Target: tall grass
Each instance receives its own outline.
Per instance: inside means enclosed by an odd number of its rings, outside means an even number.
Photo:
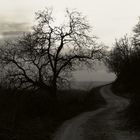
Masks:
[[[1,89],[0,96],[0,129],[2,134],[4,130],[8,136],[9,134],[7,133],[12,133],[12,135],[18,137],[18,139],[25,140],[38,140],[51,139],[52,134],[53,134],[60,125],[66,120],[70,119],[75,116],[78,115],[83,112],[88,111],[94,110],[106,104],[104,100],[100,95],[98,91],[100,89],[96,88],[90,91],[76,90],[64,90],[58,91],[58,101],[54,103],[49,96],[48,91],[42,91],[44,90],[35,91],[37,92],[27,90],[25,91],[19,91],[15,92]],[[6,131],[5,130],[8,130],[8,132]]]

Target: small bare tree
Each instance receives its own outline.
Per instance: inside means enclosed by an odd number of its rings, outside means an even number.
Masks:
[[[38,88],[53,89],[54,97],[56,94],[57,88],[67,81],[72,71],[76,69],[77,65],[84,64],[88,66],[92,66],[96,60],[100,60],[103,56],[102,51],[102,45],[97,45],[95,41],[96,37],[91,34],[91,28],[88,23],[85,17],[80,13],[76,11],[71,11],[66,10],[66,18],[64,21],[64,23],[59,26],[56,25],[54,19],[52,15],[52,10],[48,9],[43,10],[45,11],[39,11],[36,15],[37,24],[33,27],[33,31],[24,35],[24,36],[16,41],[16,43],[7,43],[5,47],[1,47],[0,51],[1,55],[0,58],[1,62],[4,66],[5,71],[8,78],[17,87],[27,88],[31,87]]]

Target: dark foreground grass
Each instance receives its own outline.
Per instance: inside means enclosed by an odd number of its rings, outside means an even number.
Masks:
[[[139,92],[140,94],[140,89],[136,88],[131,88],[131,90],[130,90],[123,85],[121,85],[118,83],[113,83],[112,86],[112,90],[116,95],[121,96],[128,99],[130,102],[129,106],[123,111],[121,115],[124,122],[125,122],[123,128],[124,129],[126,129],[132,132],[132,131],[135,132],[140,132],[140,96]]]
[[[132,92],[134,91],[131,91],[126,88],[121,84],[118,82],[113,82],[111,88],[111,89],[113,92],[114,93],[119,96],[129,99],[131,99],[133,95]]]
[[[13,140],[51,140],[53,134],[64,121],[72,118],[81,113],[88,111],[95,110],[100,107],[101,107],[106,104],[104,100],[100,94],[99,93],[99,88],[95,88],[90,91],[74,90],[67,90],[59,91],[58,94],[58,102],[52,104],[51,101],[47,95],[47,92],[41,91],[36,92],[28,91],[17,92],[17,93],[10,91],[5,90],[1,90],[0,95],[0,140],[7,140],[13,138],[15,139]]]

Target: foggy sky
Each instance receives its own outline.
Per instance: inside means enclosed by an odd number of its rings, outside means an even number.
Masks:
[[[56,17],[61,18],[64,13],[64,10],[67,8],[72,9],[76,9],[86,15],[88,20],[89,20],[90,24],[93,28],[93,32],[102,42],[111,47],[113,42],[114,42],[115,38],[119,38],[126,34],[126,33],[131,34],[131,32],[133,28],[138,21],[138,17],[140,16],[140,0],[0,0],[0,38],[13,36],[19,34],[24,31],[28,31],[30,27],[34,21],[34,13],[46,7],[53,7]],[[101,71],[94,75],[97,77],[104,77],[105,80],[107,75],[106,71],[99,70]],[[100,76],[103,74],[105,76]],[[85,74],[81,74],[82,76]],[[79,74],[78,72],[77,77]],[[86,71],[85,73],[86,76]],[[89,72],[88,75],[89,77]]]
[[[60,15],[64,12],[65,8],[76,9],[86,15],[90,22],[94,32],[105,44],[110,45],[113,43],[115,38],[119,38],[120,37],[127,33],[130,33],[132,29],[137,22],[140,15],[140,7],[139,9],[140,1],[138,0],[0,0],[0,25],[7,22],[11,24],[15,24],[20,23],[22,29],[22,23],[26,23],[30,25],[33,21],[35,12],[46,7],[53,7],[55,12],[59,15]],[[2,29],[6,29],[7,31],[6,27]],[[11,29],[12,31],[12,26]]]

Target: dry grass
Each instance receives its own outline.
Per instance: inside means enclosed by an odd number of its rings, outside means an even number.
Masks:
[[[105,105],[105,101],[104,100],[99,93],[99,88],[95,88],[90,91],[76,90],[67,90],[59,91],[58,102],[54,104],[55,103],[52,104],[50,100],[48,100],[47,92],[40,92],[35,93],[31,91],[18,92],[16,94],[11,91],[1,90],[0,97],[0,139],[2,134],[3,135],[11,137],[15,137],[19,140],[50,140],[52,135],[56,130],[64,121],[69,119],[83,112],[97,109],[103,105]]]

